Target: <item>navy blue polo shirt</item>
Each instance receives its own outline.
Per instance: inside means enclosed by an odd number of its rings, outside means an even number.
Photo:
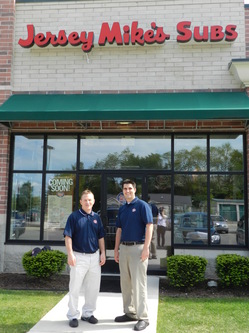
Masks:
[[[145,240],[145,235],[146,225],[149,223],[153,223],[153,218],[151,209],[149,205],[144,201],[139,199],[140,198],[135,197],[131,203],[127,203],[120,207],[119,210],[116,222],[116,227],[122,229],[121,237],[121,241],[132,241],[141,242]]]
[[[87,214],[84,210],[80,209],[70,214],[68,218],[64,231],[63,235],[72,238],[72,247],[74,251],[84,253],[95,253],[99,248],[98,240],[104,237],[105,233],[102,222],[98,214],[94,212]]]

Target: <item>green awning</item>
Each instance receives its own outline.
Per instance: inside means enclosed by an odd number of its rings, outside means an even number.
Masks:
[[[249,119],[249,99],[245,92],[229,92],[211,93],[180,93],[116,94],[41,94],[22,94],[12,95],[0,108],[0,122],[32,120],[39,121],[51,121],[76,120],[80,121],[101,120],[188,120],[227,119]]]

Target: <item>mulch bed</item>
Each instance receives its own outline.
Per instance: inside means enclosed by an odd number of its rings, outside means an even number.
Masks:
[[[46,279],[40,279],[28,276],[26,274],[22,274],[0,273],[0,289],[15,290],[36,290],[59,291],[68,291],[69,281],[69,275],[56,275]],[[212,298],[217,297],[249,297],[249,288],[233,288],[209,287],[207,285],[207,281],[204,282],[195,287],[186,289],[180,289],[172,287],[167,279],[161,278],[159,285],[159,292],[160,296],[179,297],[208,297]],[[101,283],[101,292],[120,292],[119,277],[109,277],[103,276]]]

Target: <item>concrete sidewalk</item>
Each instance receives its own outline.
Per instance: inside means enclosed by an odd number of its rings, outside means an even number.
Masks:
[[[96,318],[100,321],[95,325],[79,320],[79,326],[76,328],[69,327],[69,322],[66,315],[68,304],[68,294],[49,312],[27,333],[69,333],[73,332],[78,333],[104,332],[119,333],[124,333],[133,331],[133,328],[136,322],[122,323],[115,323],[114,320],[115,317],[123,314],[122,299],[121,293],[109,293],[101,292],[98,298],[97,304],[97,308],[94,314]],[[143,331],[147,333],[156,333],[157,317],[159,290],[159,277],[155,276],[148,276],[148,301],[150,325]],[[83,296],[80,296],[79,305],[83,304],[84,300]]]

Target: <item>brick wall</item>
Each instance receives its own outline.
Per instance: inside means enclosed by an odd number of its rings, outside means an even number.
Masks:
[[[81,133],[94,132],[98,133],[102,132],[115,132],[124,130],[125,131],[129,130],[137,132],[146,132],[150,131],[150,133],[157,132],[166,133],[179,131],[192,132],[190,133],[203,131],[207,132],[216,130],[217,132],[221,131],[226,132],[245,131],[245,120],[210,120],[206,121],[202,120],[190,121],[175,121],[151,120],[149,121],[135,121],[131,124],[127,125],[119,125],[114,121],[83,121],[79,122],[67,121],[43,122],[41,121],[37,122],[33,121],[15,122],[12,127],[12,132],[26,132],[24,133],[43,132],[56,133],[61,132],[65,133],[66,131],[70,132]]]
[[[11,92],[11,79],[13,48],[14,24],[15,2],[12,0],[1,0],[0,5],[0,105],[10,96]]]
[[[0,106],[11,94],[11,80],[12,66],[13,48],[14,26],[15,0],[1,0],[0,3]],[[4,245],[6,230],[6,217],[7,205],[8,183],[9,154],[9,130],[0,123],[0,272],[3,272],[4,262]]]

